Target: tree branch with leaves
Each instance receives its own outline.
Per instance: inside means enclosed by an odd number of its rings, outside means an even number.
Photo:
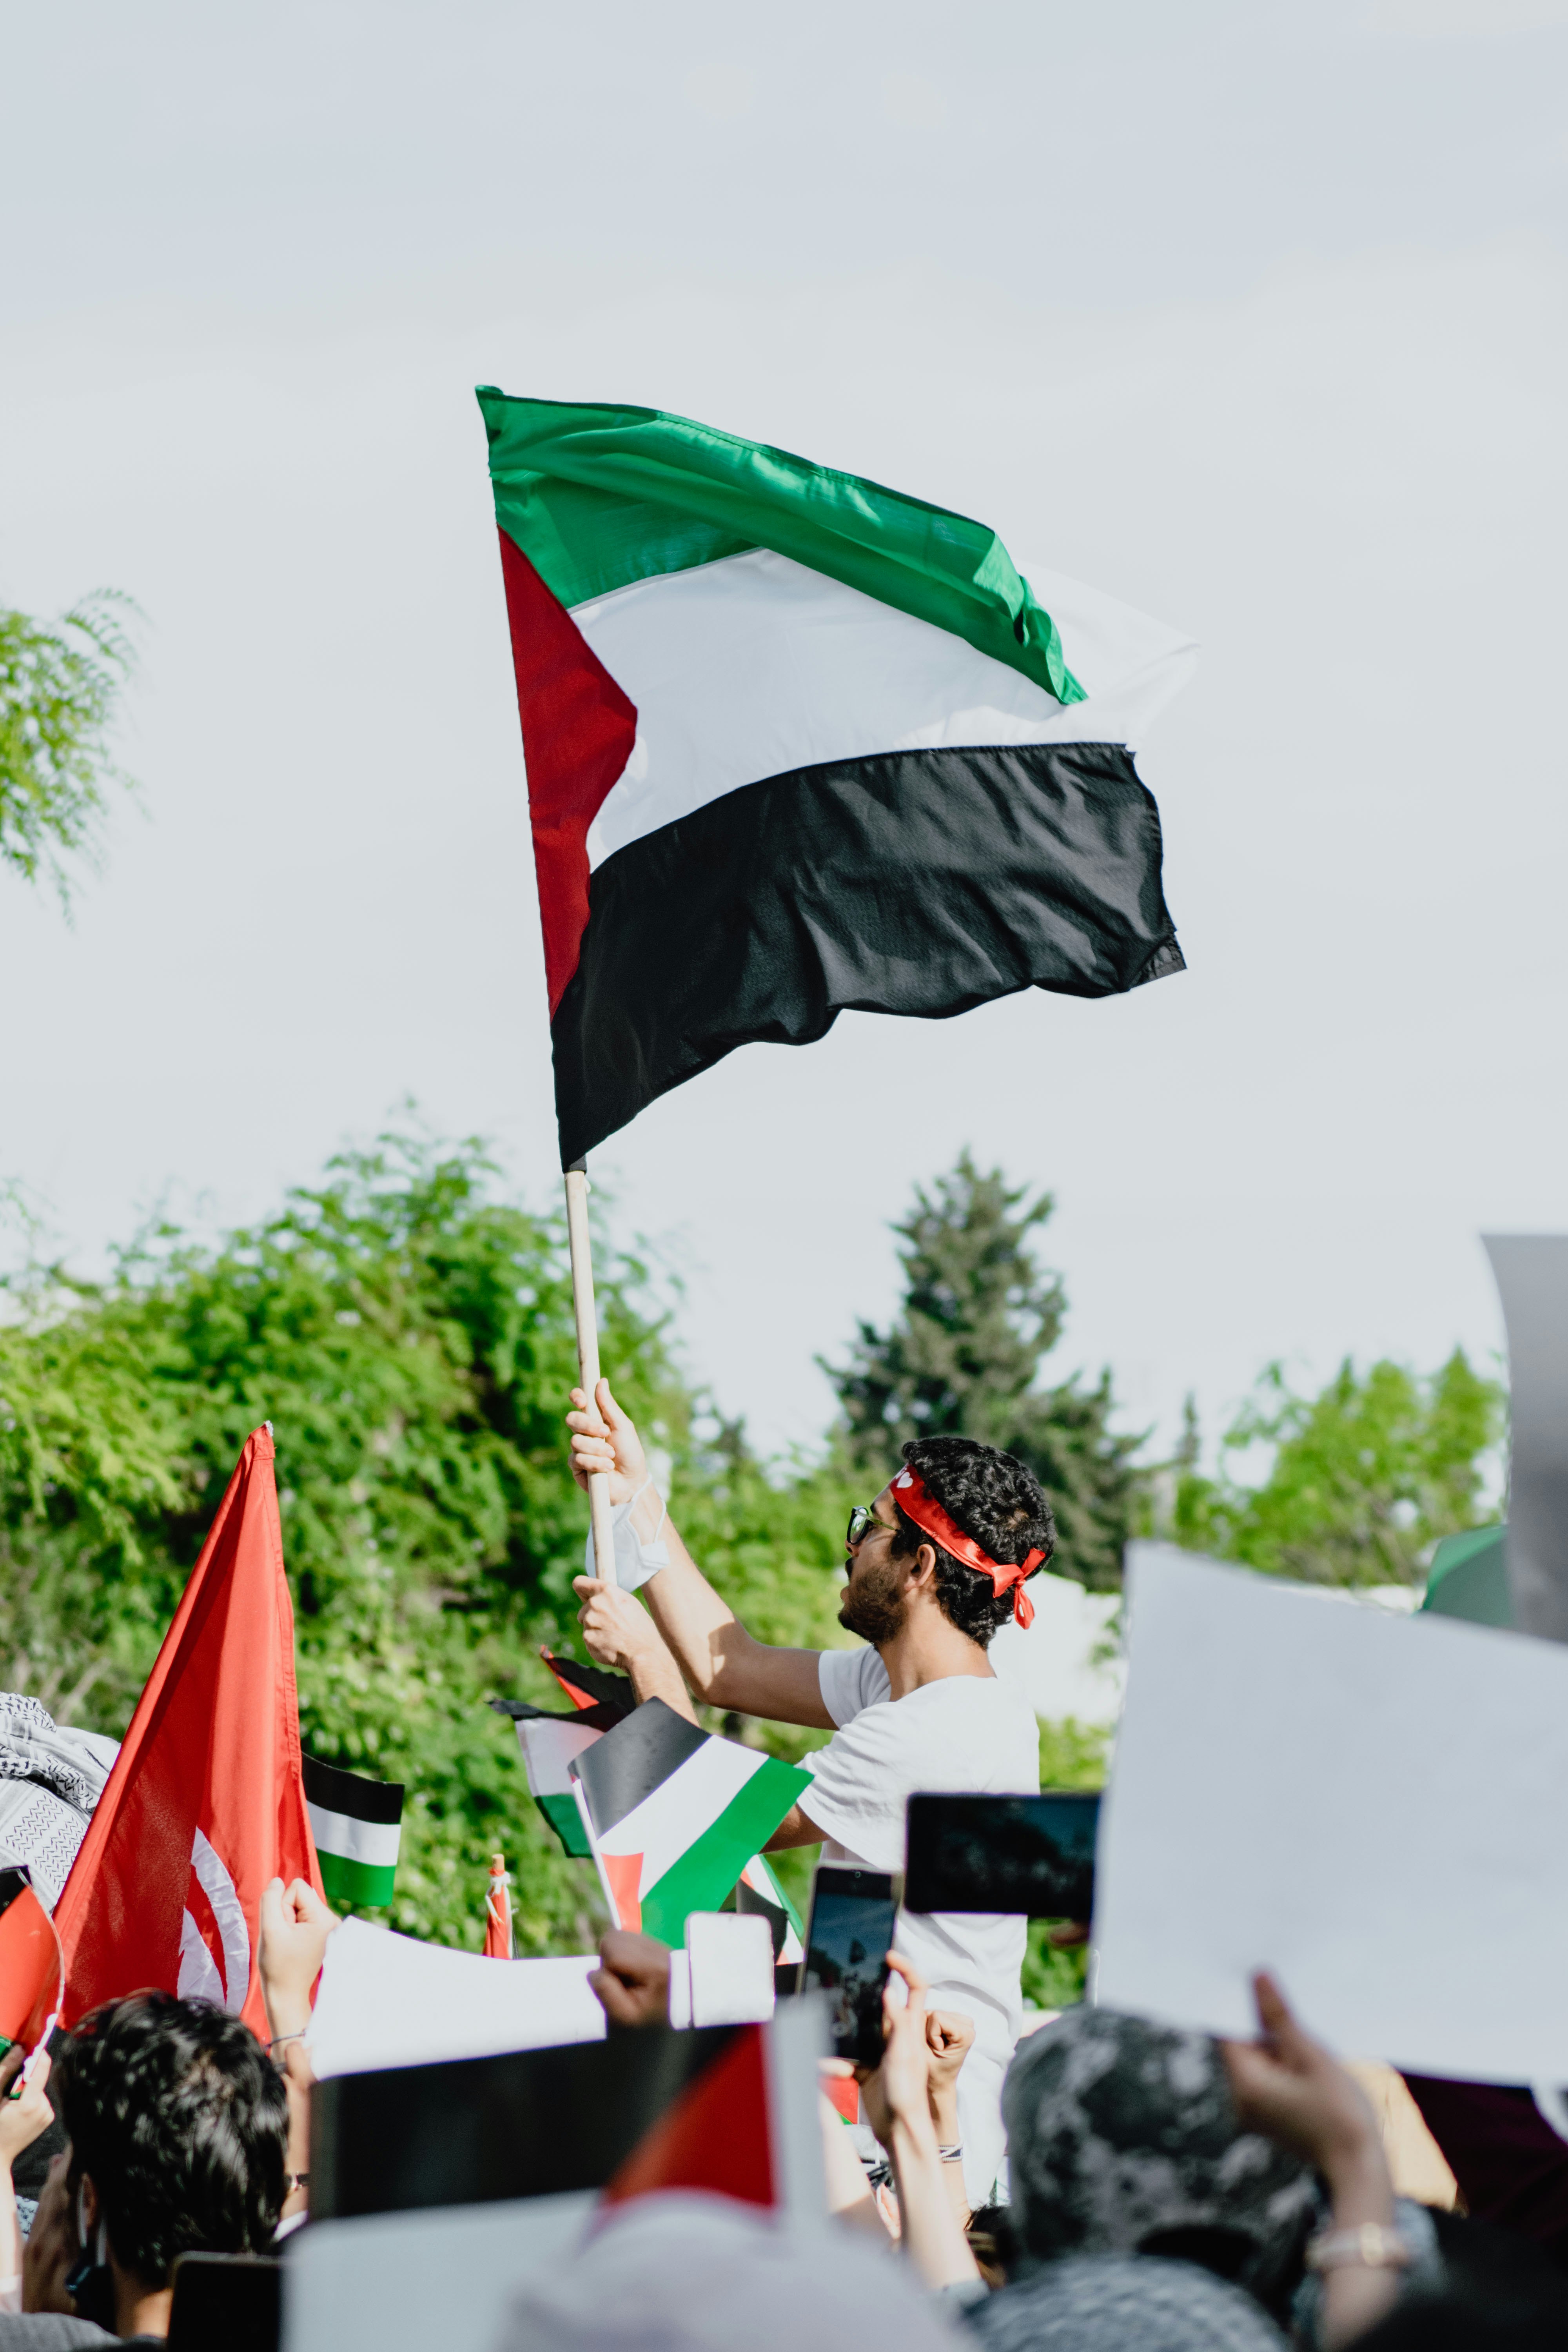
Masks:
[[[839,1447],[855,1466],[881,1480],[896,1464],[902,1441],[939,1433],[960,1433],[1012,1452],[1036,1473],[1050,1501],[1059,1532],[1053,1569],[1097,1590],[1120,1584],[1122,1547],[1142,1515],[1148,1475],[1133,1462],[1143,1439],[1111,1428],[1116,1404],[1108,1370],[1090,1385],[1076,1375],[1049,1388],[1038,1384],[1043,1363],[1059,1340],[1068,1306],[1060,1277],[1036,1263],[1031,1237],[1054,1212],[1053,1196],[1008,1184],[1000,1169],[983,1172],[965,1150],[952,1171],[917,1192],[910,1214],[895,1227],[906,1286],[900,1310],[884,1333],[862,1321],[847,1364],[824,1367],[839,1398]]]
[[[72,884],[66,859],[95,856],[111,787],[132,785],[111,757],[110,737],[122,689],[137,666],[132,628],[141,616],[132,601],[119,592],[104,590],[84,598],[56,624],[44,624],[19,611],[0,606],[0,859],[31,883],[47,875],[68,912]]]

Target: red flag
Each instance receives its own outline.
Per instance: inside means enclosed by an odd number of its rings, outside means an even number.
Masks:
[[[285,1576],[269,1428],[248,1437],[55,1911],[68,1969],[66,2023],[73,2023],[100,2001],[148,1987],[215,1999],[239,2014],[264,2041],[268,2033],[256,1963],[259,1893],[272,1876],[301,1877],[322,1892],[303,1792],[290,1601]]]

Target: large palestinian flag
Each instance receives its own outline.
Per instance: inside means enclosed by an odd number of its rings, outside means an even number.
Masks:
[[[515,399],[481,388],[520,703],[542,920],[563,1161],[573,1163],[654,1098],[750,1040],[805,1044],[822,1036],[843,1008],[942,1018],[1030,985],[1082,997],[1113,994],[1184,968],[1162,892],[1160,821],[1128,748],[1186,671],[1189,641],[1064,578],[1021,575],[994,530],[869,481],[651,409]]]

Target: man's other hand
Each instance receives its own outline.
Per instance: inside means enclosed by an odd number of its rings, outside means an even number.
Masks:
[[[635,1664],[646,1662],[664,1646],[646,1610],[633,1595],[614,1583],[584,1575],[574,1580],[574,1590],[581,1601],[580,1620],[589,1656],[600,1664],[632,1673]]]
[[[615,1928],[605,1933],[599,1945],[601,1965],[587,1979],[612,2025],[637,2028],[668,2022],[669,1948],[648,1935]]]
[[[697,1723],[693,1707],[675,1657],[664,1643],[651,1617],[633,1595],[613,1583],[585,1575],[575,1580],[574,1588],[581,1601],[580,1619],[586,1648],[596,1664],[622,1670],[629,1676],[637,1703],[657,1697],[689,1722]]]
[[[592,1474],[607,1474],[612,1505],[617,1507],[628,1499],[648,1476],[645,1453],[634,1423],[616,1403],[606,1380],[599,1380],[591,1403],[586,1391],[575,1387],[571,1392],[574,1410],[565,1416],[571,1433],[571,1468],[576,1483],[585,1491]]]

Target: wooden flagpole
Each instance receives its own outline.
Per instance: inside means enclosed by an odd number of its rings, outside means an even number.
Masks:
[[[580,1384],[594,1409],[600,1368],[587,1201],[589,1186],[584,1162],[579,1160],[564,1171],[567,1214]],[[590,1476],[588,1490],[596,1573],[600,1580],[612,1585],[617,1584],[608,1476],[604,1473]]]

